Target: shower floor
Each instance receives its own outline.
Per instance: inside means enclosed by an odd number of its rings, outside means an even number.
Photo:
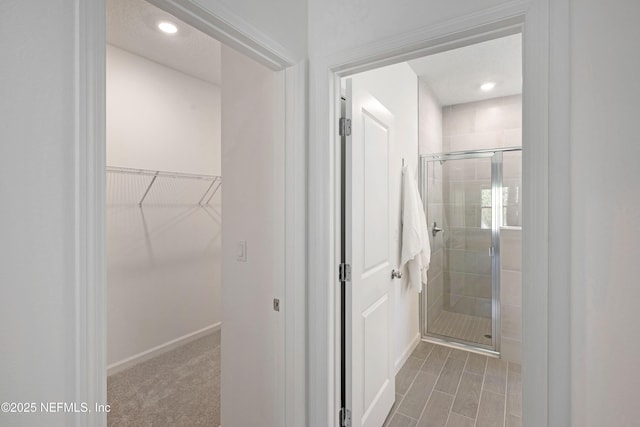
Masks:
[[[434,321],[428,325],[427,333],[430,333],[454,338],[475,343],[486,345],[492,345],[492,339],[485,336],[492,334],[492,328],[491,319],[487,318],[446,311],[443,310],[440,316]]]

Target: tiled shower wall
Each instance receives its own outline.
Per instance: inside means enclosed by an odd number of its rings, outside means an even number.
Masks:
[[[521,307],[522,296],[521,273],[521,230],[514,228],[501,228],[501,287],[500,291],[501,309],[501,354],[503,359],[517,363],[521,363],[522,332]]]
[[[501,353],[503,359],[517,363],[521,363],[522,332],[522,323],[521,304],[522,298],[521,275],[521,260],[522,232],[520,228],[521,222],[521,214],[520,193],[522,178],[522,152],[505,152],[503,156],[503,186],[509,190],[502,190],[504,198],[507,191],[509,201],[505,201],[504,212],[506,223],[515,227],[502,227],[500,232],[501,264],[500,296],[501,306]]]
[[[521,146],[522,138],[522,95],[515,95],[480,101],[443,107],[443,152],[487,149],[501,147]]]

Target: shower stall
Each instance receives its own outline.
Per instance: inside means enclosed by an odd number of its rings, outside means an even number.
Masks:
[[[503,226],[521,226],[521,178],[520,174],[521,147],[514,147],[420,156],[420,190],[429,227],[432,253],[427,285],[420,298],[420,324],[422,337],[428,340],[453,343],[493,353],[500,353],[500,231]]]

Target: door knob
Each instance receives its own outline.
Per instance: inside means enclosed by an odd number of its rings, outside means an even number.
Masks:
[[[392,269],[391,278],[393,279],[398,278],[398,279],[402,278],[402,272],[394,269],[393,271]]]

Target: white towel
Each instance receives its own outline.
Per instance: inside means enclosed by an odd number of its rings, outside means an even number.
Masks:
[[[402,225],[402,240],[401,261],[400,268],[407,264],[410,286],[417,290],[418,292],[422,292],[422,285],[427,282],[427,277],[426,273],[429,267],[431,252],[428,228],[421,198],[412,174],[408,166],[404,166],[402,171],[403,175],[402,186],[403,196]]]

